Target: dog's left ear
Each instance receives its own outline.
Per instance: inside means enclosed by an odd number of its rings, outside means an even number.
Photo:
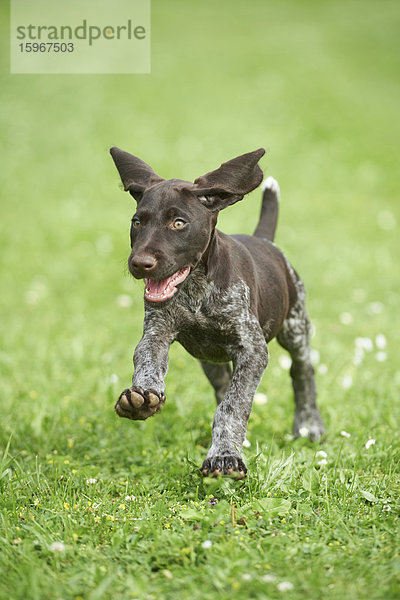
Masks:
[[[265,153],[264,148],[259,149],[239,156],[222,164],[219,168],[200,177],[194,181],[196,188],[194,191],[202,203],[213,211],[218,211],[241,200],[245,195],[254,189],[261,183],[263,176],[262,169],[258,166],[258,162]]]

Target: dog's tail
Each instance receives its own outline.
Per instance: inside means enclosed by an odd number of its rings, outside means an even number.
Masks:
[[[260,218],[258,225],[253,235],[257,237],[265,238],[273,242],[277,223],[280,192],[278,182],[272,177],[270,176],[263,181],[262,186],[263,194]]]

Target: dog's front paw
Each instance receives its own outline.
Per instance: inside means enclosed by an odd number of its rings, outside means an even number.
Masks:
[[[162,393],[158,393],[154,390],[145,390],[139,387],[132,387],[132,388],[124,390],[120,396],[115,406],[115,411],[119,416],[134,420],[144,420],[153,415],[160,412],[165,401],[165,395]]]
[[[221,474],[226,475],[230,475],[238,479],[242,479],[245,478],[247,470],[240,456],[230,455],[221,455],[223,456],[216,455],[205,459],[201,468],[203,475],[208,476],[216,477]]]

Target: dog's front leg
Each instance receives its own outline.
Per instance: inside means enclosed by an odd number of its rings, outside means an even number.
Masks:
[[[234,369],[233,376],[225,397],[216,409],[213,424],[211,447],[202,466],[203,475],[235,474],[242,479],[246,473],[246,468],[241,457],[240,452],[246,433],[248,419],[250,415],[254,395],[268,362],[268,349],[261,331],[258,336],[253,336],[251,342],[241,347],[234,358]]]
[[[133,359],[135,367],[132,382],[132,387],[123,391],[114,407],[119,416],[135,420],[144,420],[153,415],[160,412],[165,401],[164,391],[165,387],[164,379],[167,372],[169,347],[173,340],[171,336],[167,336],[164,330],[162,337],[153,330],[146,330],[146,322],[142,338],[135,350]]]

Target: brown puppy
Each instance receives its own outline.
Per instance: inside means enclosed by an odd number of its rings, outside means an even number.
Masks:
[[[211,447],[201,468],[204,474],[234,474],[244,478],[246,469],[240,454],[255,392],[268,362],[267,344],[274,336],[292,357],[291,373],[296,405],[293,432],[295,436],[307,435],[315,441],[324,433],[324,426],[316,404],[314,373],[310,360],[310,323],[306,312],[304,287],[299,277],[280,250],[273,243],[278,211],[279,186],[271,176],[264,181],[260,221],[253,236],[241,235],[227,236],[215,228],[219,211],[240,200],[262,182],[262,173],[258,163],[265,151],[261,149],[242,155],[191,182],[176,179],[164,180],[140,159],[117,148],[112,148],[111,153],[124,185],[137,202],[137,210],[132,219],[129,268],[134,278],[145,280],[145,315],[143,336],[135,351],[132,387],[123,391],[115,407],[118,415],[134,420],[147,418],[160,411],[165,401],[164,380],[167,371],[169,345],[175,341],[180,342],[189,353],[200,360],[205,373],[214,388],[218,404],[214,417]]]

